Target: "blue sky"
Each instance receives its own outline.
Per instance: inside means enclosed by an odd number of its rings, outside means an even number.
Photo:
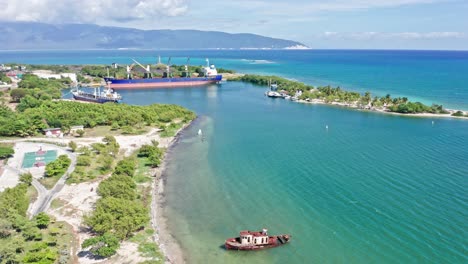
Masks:
[[[202,1],[194,0],[83,0],[79,1],[71,0],[32,0],[22,1],[0,0],[0,4],[7,7],[0,11],[0,17],[9,20],[34,21],[52,23],[96,23],[102,25],[132,27],[144,29],[194,29],[223,31],[233,33],[252,33],[300,41],[312,48],[434,49],[468,49],[468,0],[331,0],[327,1],[311,0],[269,0],[238,1],[206,0]]]

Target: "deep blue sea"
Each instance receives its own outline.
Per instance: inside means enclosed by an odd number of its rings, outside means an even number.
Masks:
[[[195,111],[199,117],[182,135],[179,142],[171,153],[166,174],[164,215],[174,236],[179,242],[189,263],[468,263],[468,121],[448,118],[415,118],[357,111],[330,106],[303,104],[263,97],[266,88],[232,82],[201,88],[164,89],[121,92],[126,102],[132,104],[171,103],[182,105]],[[132,57],[144,63],[155,62],[159,53],[165,61],[170,54],[174,63],[183,63],[188,55],[193,63],[203,64],[206,56],[219,67],[234,69],[241,72],[274,74],[316,85],[333,84],[349,89],[383,95],[387,93],[425,102],[442,104],[450,108],[468,109],[468,52],[434,51],[311,51],[134,51],[0,52],[0,62],[64,64],[93,64],[129,63]],[[230,252],[220,248],[225,238],[235,236],[242,229],[259,229],[266,226],[270,233],[291,233],[293,241],[284,247],[257,252]],[[205,142],[196,134],[200,128],[204,132]]]

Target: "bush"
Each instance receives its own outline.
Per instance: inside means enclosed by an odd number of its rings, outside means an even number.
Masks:
[[[140,202],[110,197],[100,199],[96,204],[96,207],[91,216],[85,218],[85,223],[91,227],[97,234],[104,234],[108,232],[111,232],[120,239],[124,239],[131,235],[131,233],[143,228],[149,220],[149,215],[148,211]]]
[[[66,171],[71,163],[71,159],[66,155],[61,155],[54,161],[53,161],[46,165],[45,172],[46,172],[45,176],[47,177],[62,176]]]
[[[42,229],[47,228],[50,222],[50,218],[46,213],[42,212],[40,213],[34,217],[34,219],[36,222],[37,227],[41,228]]]
[[[120,198],[124,199],[131,200],[135,199],[137,195],[136,190],[136,185],[132,178],[128,177],[124,175],[114,175],[109,178],[105,180],[100,183],[97,191],[99,195],[100,195],[104,198],[109,197]]]
[[[0,216],[7,218],[12,218],[17,216],[15,215],[25,216],[27,209],[29,205],[29,200],[26,195],[27,190],[27,186],[24,184],[20,184],[13,188],[8,188],[3,191],[0,195]],[[16,219],[13,223],[17,223]]]
[[[89,166],[91,163],[91,157],[86,155],[81,155],[77,157],[77,166]]]
[[[135,159],[133,158],[125,158],[117,163],[117,164],[114,171],[114,175],[123,175],[133,177],[133,176],[135,172],[137,163]]]
[[[72,151],[73,152],[75,152],[77,148],[77,146],[76,142],[72,141],[71,140],[68,144],[68,145]]]
[[[31,173],[29,172],[21,174],[19,178],[20,182],[21,182],[25,184],[28,186],[30,186],[32,183],[33,177]]]
[[[465,116],[463,115],[465,114],[461,111],[458,111],[454,113],[453,112],[452,116],[461,117]]]
[[[76,130],[76,132],[80,138],[81,137],[85,134],[85,131],[81,129],[77,129],[79,130]]]
[[[92,253],[97,256],[105,258],[109,257],[115,254],[120,245],[119,244],[119,239],[115,236],[109,233],[106,233],[101,236],[90,238],[85,240],[82,244],[82,248],[90,248],[91,253]]]
[[[0,159],[3,159],[8,158],[13,156],[14,152],[14,151],[13,147],[8,146],[4,146],[0,145]]]

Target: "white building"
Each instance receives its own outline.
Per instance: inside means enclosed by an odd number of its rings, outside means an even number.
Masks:
[[[71,79],[73,82],[77,82],[77,75],[74,73],[64,73],[56,74],[50,71],[46,70],[36,70],[31,73],[41,78],[48,79],[53,78],[58,79],[67,78],[67,77]]]

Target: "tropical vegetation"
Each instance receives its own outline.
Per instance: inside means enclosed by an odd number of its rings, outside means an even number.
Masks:
[[[419,102],[411,102],[405,97],[400,97],[392,98],[390,93],[383,97],[376,96],[372,97],[370,91],[363,94],[356,92],[343,90],[339,87],[323,86],[316,87],[296,81],[286,79],[281,77],[275,76],[249,75],[250,74],[232,78],[228,81],[241,81],[264,86],[272,83],[276,83],[281,91],[286,94],[293,95],[298,94],[299,99],[308,101],[316,99],[321,100],[326,103],[342,103],[346,105],[352,105],[365,109],[379,108],[389,112],[393,112],[406,114],[411,113],[425,113],[448,114],[451,113],[444,109],[442,105],[438,105],[434,104],[430,106],[425,105]]]
[[[69,263],[70,259],[70,248],[71,230],[63,224],[58,222],[45,213],[40,213],[30,220],[26,216],[26,212],[30,201],[27,195],[28,185],[22,183],[13,188],[8,188],[0,194],[0,263],[42,263],[46,264],[59,263]]]

